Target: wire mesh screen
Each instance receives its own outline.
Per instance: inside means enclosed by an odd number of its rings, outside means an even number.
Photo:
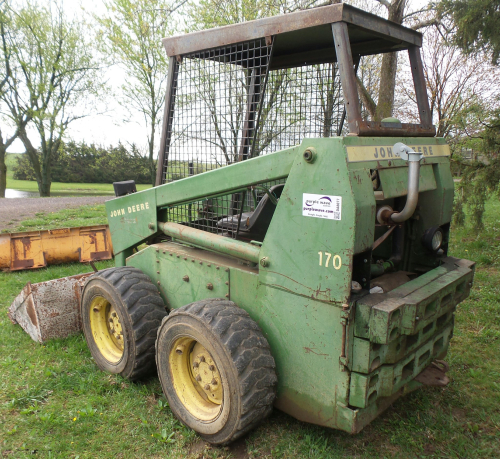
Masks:
[[[263,183],[233,193],[207,199],[184,203],[167,208],[167,221],[178,222],[199,229],[220,235],[249,241],[253,240],[262,241],[266,233],[284,185],[271,182]]]
[[[337,62],[272,70],[272,44],[260,39],[223,47],[184,55],[175,68],[167,126],[163,183],[170,182],[299,144],[307,137],[328,137],[342,134],[344,107]],[[219,197],[186,203],[168,209],[168,220],[189,225],[196,228],[231,237],[262,239],[262,228],[267,228],[283,186],[283,180],[260,185]]]
[[[340,135],[344,109],[338,67],[336,62],[269,71],[273,46],[262,39],[185,55],[177,66],[172,93],[165,156],[163,183],[173,181],[250,158],[300,144],[306,137],[326,137]]]
[[[341,135],[344,106],[340,84],[340,79],[337,62],[286,69],[281,69],[270,72],[265,93],[262,102],[262,108],[256,138],[255,155],[270,153],[299,144],[306,138],[327,137]]]
[[[169,124],[169,145],[167,145],[164,182],[169,182],[246,159],[250,156],[254,138],[256,119],[267,70],[271,48],[262,39],[185,55],[178,67],[173,93]]]

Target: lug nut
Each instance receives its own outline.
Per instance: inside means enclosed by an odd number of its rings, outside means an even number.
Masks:
[[[197,375],[196,378],[197,381],[201,381],[201,376],[199,375]]]
[[[185,282],[189,282],[189,276],[185,275],[183,278],[183,279]]]
[[[212,379],[211,384],[213,385],[217,385],[217,380],[216,379]]]
[[[210,365],[209,368],[210,371],[214,371],[215,370],[215,366],[214,365]]]
[[[211,283],[209,283],[206,285],[207,289],[212,290],[213,290],[213,284]]]
[[[109,322],[112,323],[113,321],[113,319],[111,318],[109,318]]]
[[[198,362],[194,362],[193,367],[194,368],[198,368],[199,367],[199,363]]]
[[[112,314],[112,317],[116,317],[117,315],[114,311]]]
[[[205,358],[202,354],[202,356],[200,356],[200,362],[205,362]]]
[[[210,387],[207,383],[204,387],[204,389],[208,391],[209,389],[210,391]]]

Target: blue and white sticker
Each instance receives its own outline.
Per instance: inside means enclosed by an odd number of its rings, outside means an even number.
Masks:
[[[342,197],[326,195],[303,193],[303,216],[335,220],[341,221]]]

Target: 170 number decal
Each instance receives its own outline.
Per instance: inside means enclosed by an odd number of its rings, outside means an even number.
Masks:
[[[323,258],[325,258],[325,262],[324,267],[328,268],[331,260],[331,266],[332,266],[337,270],[341,269],[342,264],[342,260],[340,256],[338,255],[333,255],[332,257],[332,254],[327,252],[318,252],[319,258],[319,266],[323,266]]]

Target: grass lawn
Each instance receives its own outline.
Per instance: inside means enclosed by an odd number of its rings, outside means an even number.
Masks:
[[[27,219],[20,222],[15,231],[38,231],[46,229],[54,229],[66,227],[73,227],[108,224],[105,208],[104,204],[82,206],[77,208],[65,209],[57,212],[47,213],[37,213],[34,218]],[[8,229],[3,232],[14,232],[14,230]]]
[[[113,184],[108,184],[94,183],[90,184],[84,183],[65,183],[53,182],[51,186],[51,193],[59,196],[88,195],[114,195]],[[16,157],[20,154],[12,153],[6,155],[7,175],[7,188],[30,192],[38,192],[38,186],[36,181],[16,180],[13,177],[13,167],[16,163]],[[151,187],[150,185],[138,184],[136,185],[138,192]]]
[[[122,378],[100,372],[95,366],[82,335],[50,342],[43,346],[33,342],[20,327],[11,325],[5,313],[11,302],[27,281],[36,282],[89,271],[88,266],[78,264],[55,266],[43,270],[0,274],[0,457],[109,458],[310,458],[498,458],[500,449],[500,201],[491,199],[487,204],[484,231],[480,232],[473,228],[454,229],[449,254],[478,261],[472,296],[458,306],[454,336],[447,359],[450,364],[451,383],[445,388],[426,387],[402,398],[357,436],[302,423],[276,410],[272,415],[247,437],[226,448],[211,447],[173,418],[156,377],[141,383],[130,383]],[[59,213],[23,223],[23,229],[47,225],[70,218]],[[100,209],[82,212],[83,220],[99,219]],[[98,268],[110,267],[112,262],[100,262]]]

